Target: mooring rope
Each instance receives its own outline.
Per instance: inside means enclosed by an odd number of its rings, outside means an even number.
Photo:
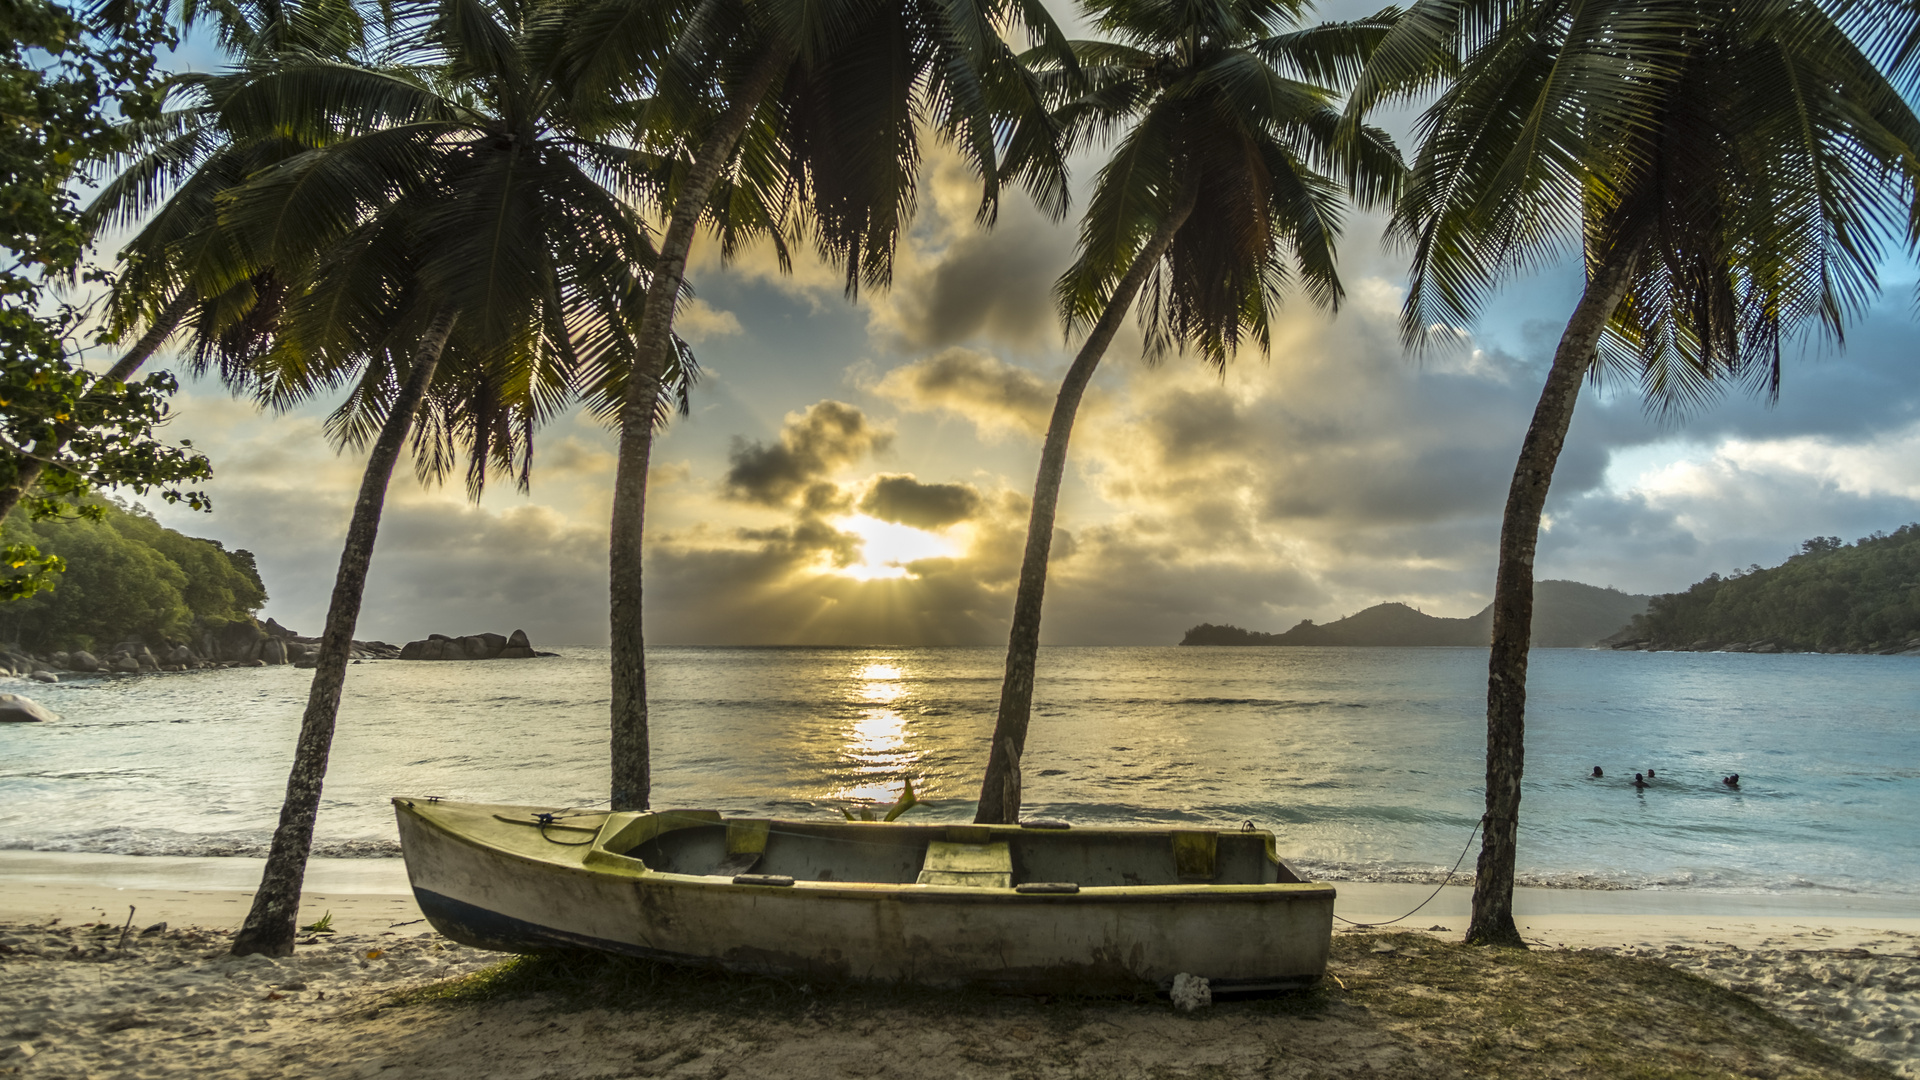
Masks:
[[[1334,918],[1358,928],[1376,928],[1394,924],[1412,916],[1432,901],[1457,873],[1472,845],[1474,838],[1478,833],[1484,821],[1476,821],[1460,857],[1447,875],[1429,896],[1413,909],[1395,919],[1381,922],[1365,923],[1347,919],[1336,914]]]

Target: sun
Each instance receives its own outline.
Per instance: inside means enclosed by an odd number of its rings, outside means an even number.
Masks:
[[[863,581],[908,577],[907,564],[921,559],[947,557],[955,553],[953,545],[946,537],[924,530],[857,514],[835,521],[835,527],[859,537],[862,543],[860,561],[833,569],[833,573]]]

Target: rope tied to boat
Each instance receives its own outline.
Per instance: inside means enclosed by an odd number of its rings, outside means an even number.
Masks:
[[[592,844],[595,838],[591,836],[584,840],[578,841],[566,841],[558,840],[548,835],[548,828],[559,823],[560,815],[548,812],[538,812],[533,815],[538,823],[541,837],[550,843],[562,846],[584,846]],[[585,816],[583,815],[569,815],[573,816]]]
[[[1395,919],[1379,922],[1359,922],[1347,919],[1336,914],[1333,918],[1358,928],[1376,928],[1392,925],[1412,916],[1433,900],[1458,872],[1472,846],[1474,838],[1479,832],[1486,819],[1476,821],[1459,858],[1454,866],[1429,896],[1413,909]]]

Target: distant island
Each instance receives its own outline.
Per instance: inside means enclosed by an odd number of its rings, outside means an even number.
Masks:
[[[1180,645],[1245,646],[1487,646],[1491,640],[1492,606],[1469,618],[1446,618],[1427,615],[1403,603],[1383,603],[1331,623],[1317,624],[1307,619],[1284,633],[1264,633],[1227,625],[1202,624],[1188,630]],[[1570,581],[1552,580],[1537,583],[1532,645],[1545,648],[1589,648],[1614,635],[1647,610],[1652,597]]]
[[[1847,545],[1834,535],[1803,541],[1800,551],[1775,568],[1752,567],[1725,577],[1714,573],[1684,591],[1658,596],[1626,629],[1602,644],[1621,649],[1766,652],[1920,653],[1920,524],[1907,524],[1891,534],[1876,533]]]

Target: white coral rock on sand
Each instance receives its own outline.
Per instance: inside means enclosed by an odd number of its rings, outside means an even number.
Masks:
[[[1212,1002],[1210,984],[1207,979],[1183,972],[1176,975],[1173,981],[1170,995],[1174,1005],[1186,1011],[1192,1011],[1204,1006],[1210,1006]]]

